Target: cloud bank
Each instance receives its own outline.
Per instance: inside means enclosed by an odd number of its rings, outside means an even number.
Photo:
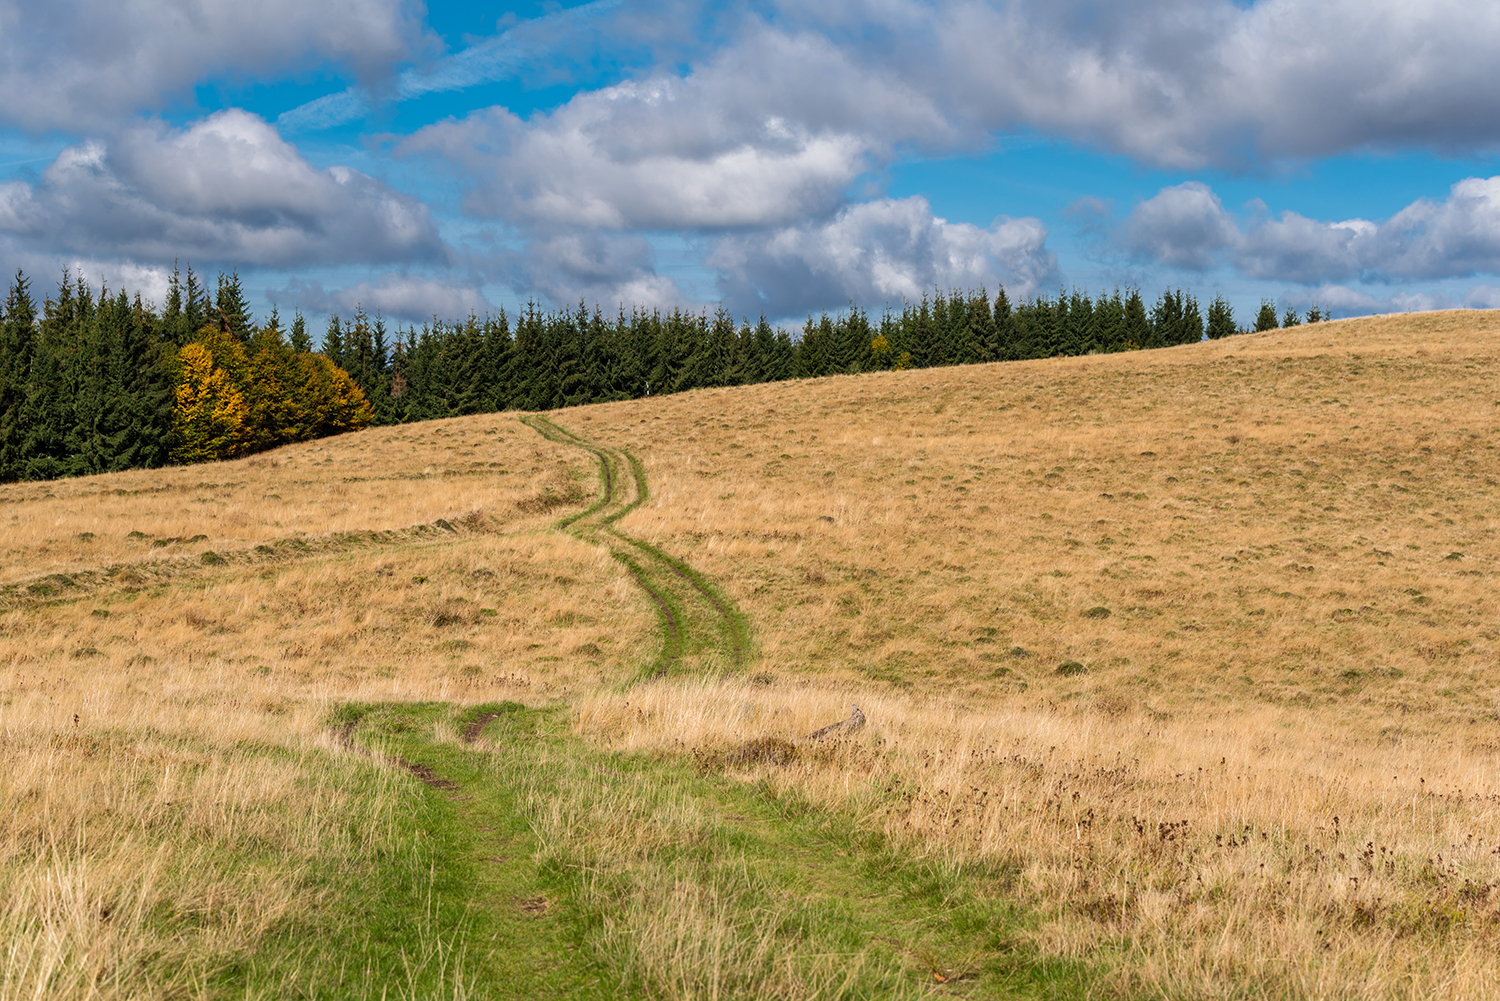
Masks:
[[[1288,211],[1272,218],[1259,205],[1247,221],[1235,217],[1208,186],[1195,181],[1169,187],[1134,208],[1121,227],[1120,242],[1134,258],[1191,270],[1204,270],[1227,265],[1247,276],[1310,285],[1341,282],[1388,283],[1401,280],[1458,278],[1500,271],[1500,176],[1459,180],[1444,200],[1418,199],[1382,223],[1358,218],[1338,221],[1316,220]]]
[[[166,101],[191,97],[192,88],[206,79],[264,78],[300,71],[326,61],[345,67],[371,83],[425,43],[419,0],[256,0],[186,0],[165,4],[151,0],[0,0],[0,121],[32,130],[110,130],[124,115],[160,109]]]
[[[1047,229],[1036,219],[999,218],[987,229],[935,217],[924,198],[888,199],[848,207],[831,220],[723,239],[707,259],[719,272],[719,289],[733,311],[750,314],[788,315],[852,301],[859,306],[885,302],[899,307],[902,299],[915,299],[934,288],[995,288],[1003,282],[1013,296],[1029,296],[1058,279],[1056,256],[1046,248]]]
[[[107,140],[89,140],[67,148],[43,171],[37,184],[14,180],[0,185],[0,236],[9,237],[13,249],[162,263],[181,257],[197,262],[282,268],[315,263],[443,261],[447,251],[426,205],[348,167],[314,168],[264,120],[242,111],[228,109],[178,131],[155,121],[127,128]]]

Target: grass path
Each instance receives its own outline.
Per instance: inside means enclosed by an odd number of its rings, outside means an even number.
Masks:
[[[757,998],[1075,997],[1083,995],[1088,971],[1072,964],[1042,961],[1015,933],[1031,918],[1009,906],[1002,891],[1007,875],[897,857],[856,831],[852,818],[830,814],[726,775],[698,773],[687,760],[601,753],[568,734],[566,710],[505,703],[459,709],[445,704],[345,705],[337,722],[353,742],[405,771],[416,834],[427,847],[431,882],[403,878],[362,887],[364,909],[391,938],[377,958],[386,969],[369,971],[346,996],[366,997],[382,975],[402,986],[390,996],[476,998]]]
[[[749,620],[719,588],[684,561],[624,532],[617,523],[649,498],[649,489],[641,462],[628,452],[582,438],[542,415],[526,415],[521,420],[549,440],[587,450],[597,460],[601,490],[599,498],[591,507],[561,519],[556,526],[591,544],[603,546],[625,567],[657,608],[662,634],[662,647],[657,657],[641,671],[641,679],[712,669],[741,670],[751,662],[753,650]]]
[[[400,946],[401,970],[409,971],[411,953],[448,958],[406,975],[412,996],[508,998],[565,997],[757,998],[1068,997],[1082,992],[1084,970],[1040,960],[1013,935],[1029,916],[1013,911],[1003,890],[1011,876],[898,857],[857,829],[854,817],[833,815],[739,777],[697,771],[686,754],[663,759],[598,751],[571,734],[566,706],[533,709],[509,703],[462,709],[446,705],[345,705],[334,721],[345,742],[406,772],[431,852],[433,880],[423,907],[437,919],[430,944]],[[741,670],[752,656],[748,619],[716,587],[685,562],[621,530],[617,523],[649,497],[644,471],[634,455],[578,437],[545,417],[533,414],[521,420],[550,440],[583,448],[598,462],[600,493],[594,504],[559,521],[556,528],[609,550],[653,601],[660,617],[661,649],[636,680],[707,670]]]

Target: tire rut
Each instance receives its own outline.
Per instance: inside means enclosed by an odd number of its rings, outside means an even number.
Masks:
[[[563,518],[556,527],[592,544],[605,546],[625,566],[638,586],[647,593],[658,610],[663,636],[663,649],[648,677],[660,677],[668,674],[679,661],[691,638],[710,641],[705,645],[721,649],[736,670],[746,666],[751,655],[746,616],[686,562],[620,530],[615,523],[646,500],[649,492],[642,464],[628,451],[584,439],[542,415],[525,415],[520,420],[550,441],[583,449],[594,456],[599,466],[602,491],[599,500],[586,510]],[[674,608],[672,583],[697,606],[697,616],[689,608]],[[697,619],[712,624],[706,631]],[[712,635],[691,637],[692,632]]]

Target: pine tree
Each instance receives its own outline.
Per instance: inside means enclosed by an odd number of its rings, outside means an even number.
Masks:
[[[1217,340],[1235,334],[1237,329],[1235,323],[1231,306],[1220,292],[1215,297],[1210,304],[1208,311],[1207,328],[1207,335],[1210,340]]]
[[[218,288],[214,306],[217,320],[229,334],[241,343],[247,342],[253,325],[238,273],[235,269],[228,275],[220,274],[218,280]]]
[[[11,482],[23,476],[25,464],[25,427],[23,413],[35,351],[36,327],[36,309],[30,295],[29,281],[18,268],[9,290],[0,327],[0,482]]]
[[[1151,338],[1150,326],[1138,287],[1131,287],[1125,301],[1123,330],[1124,338],[1121,348],[1125,350],[1138,350],[1147,346]]]
[[[1274,304],[1269,300],[1263,299],[1256,318],[1255,331],[1260,332],[1277,329],[1279,325],[1277,318]]]
[[[1281,321],[1282,328],[1288,328],[1301,325],[1302,321],[1294,307],[1288,304]]]

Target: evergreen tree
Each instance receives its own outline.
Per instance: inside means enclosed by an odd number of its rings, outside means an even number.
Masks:
[[[1008,360],[1019,356],[1015,352],[1016,331],[1011,304],[1003,285],[998,288],[992,313],[994,333],[987,352],[992,360]]]
[[[307,332],[305,320],[299,308],[295,312],[290,338],[290,348],[297,353],[310,353],[312,349],[311,339]]]
[[[1138,350],[1147,346],[1151,338],[1150,326],[1138,287],[1131,287],[1125,301],[1123,329],[1124,338],[1121,346],[1123,350]]]
[[[217,294],[214,305],[217,320],[231,336],[241,343],[248,341],[253,324],[237,270],[227,275],[219,274]]]
[[[170,341],[164,341],[150,310],[145,308],[137,295],[128,321],[119,327],[119,339],[112,347],[112,420],[107,470],[116,471],[133,468],[151,468],[166,464],[175,402],[167,352],[173,350]]]
[[[211,306],[207,289],[200,283],[191,266],[187,266],[182,292],[183,310],[181,344],[187,344],[204,325],[210,322]]]
[[[1279,327],[1274,304],[1269,300],[1263,299],[1256,318],[1255,331],[1260,332],[1276,329]]]
[[[344,369],[346,360],[345,341],[344,334],[339,315],[335,312],[330,314],[328,326],[324,336],[321,353],[328,358],[337,366]]]
[[[1302,321],[1294,307],[1288,304],[1281,321],[1282,328],[1288,328],[1301,325]]]
[[[1117,286],[1108,297],[1102,291],[1095,304],[1096,349],[1102,352],[1115,352],[1123,350],[1127,337],[1125,330],[1125,303]]]
[[[19,269],[10,286],[0,327],[0,482],[11,482],[24,476],[26,430],[23,413],[35,350],[36,328],[36,310],[30,294],[29,281]]]
[[[1218,292],[1210,304],[1208,311],[1207,328],[1207,335],[1209,339],[1220,339],[1235,334],[1237,329],[1235,323],[1231,306],[1222,294]]]

